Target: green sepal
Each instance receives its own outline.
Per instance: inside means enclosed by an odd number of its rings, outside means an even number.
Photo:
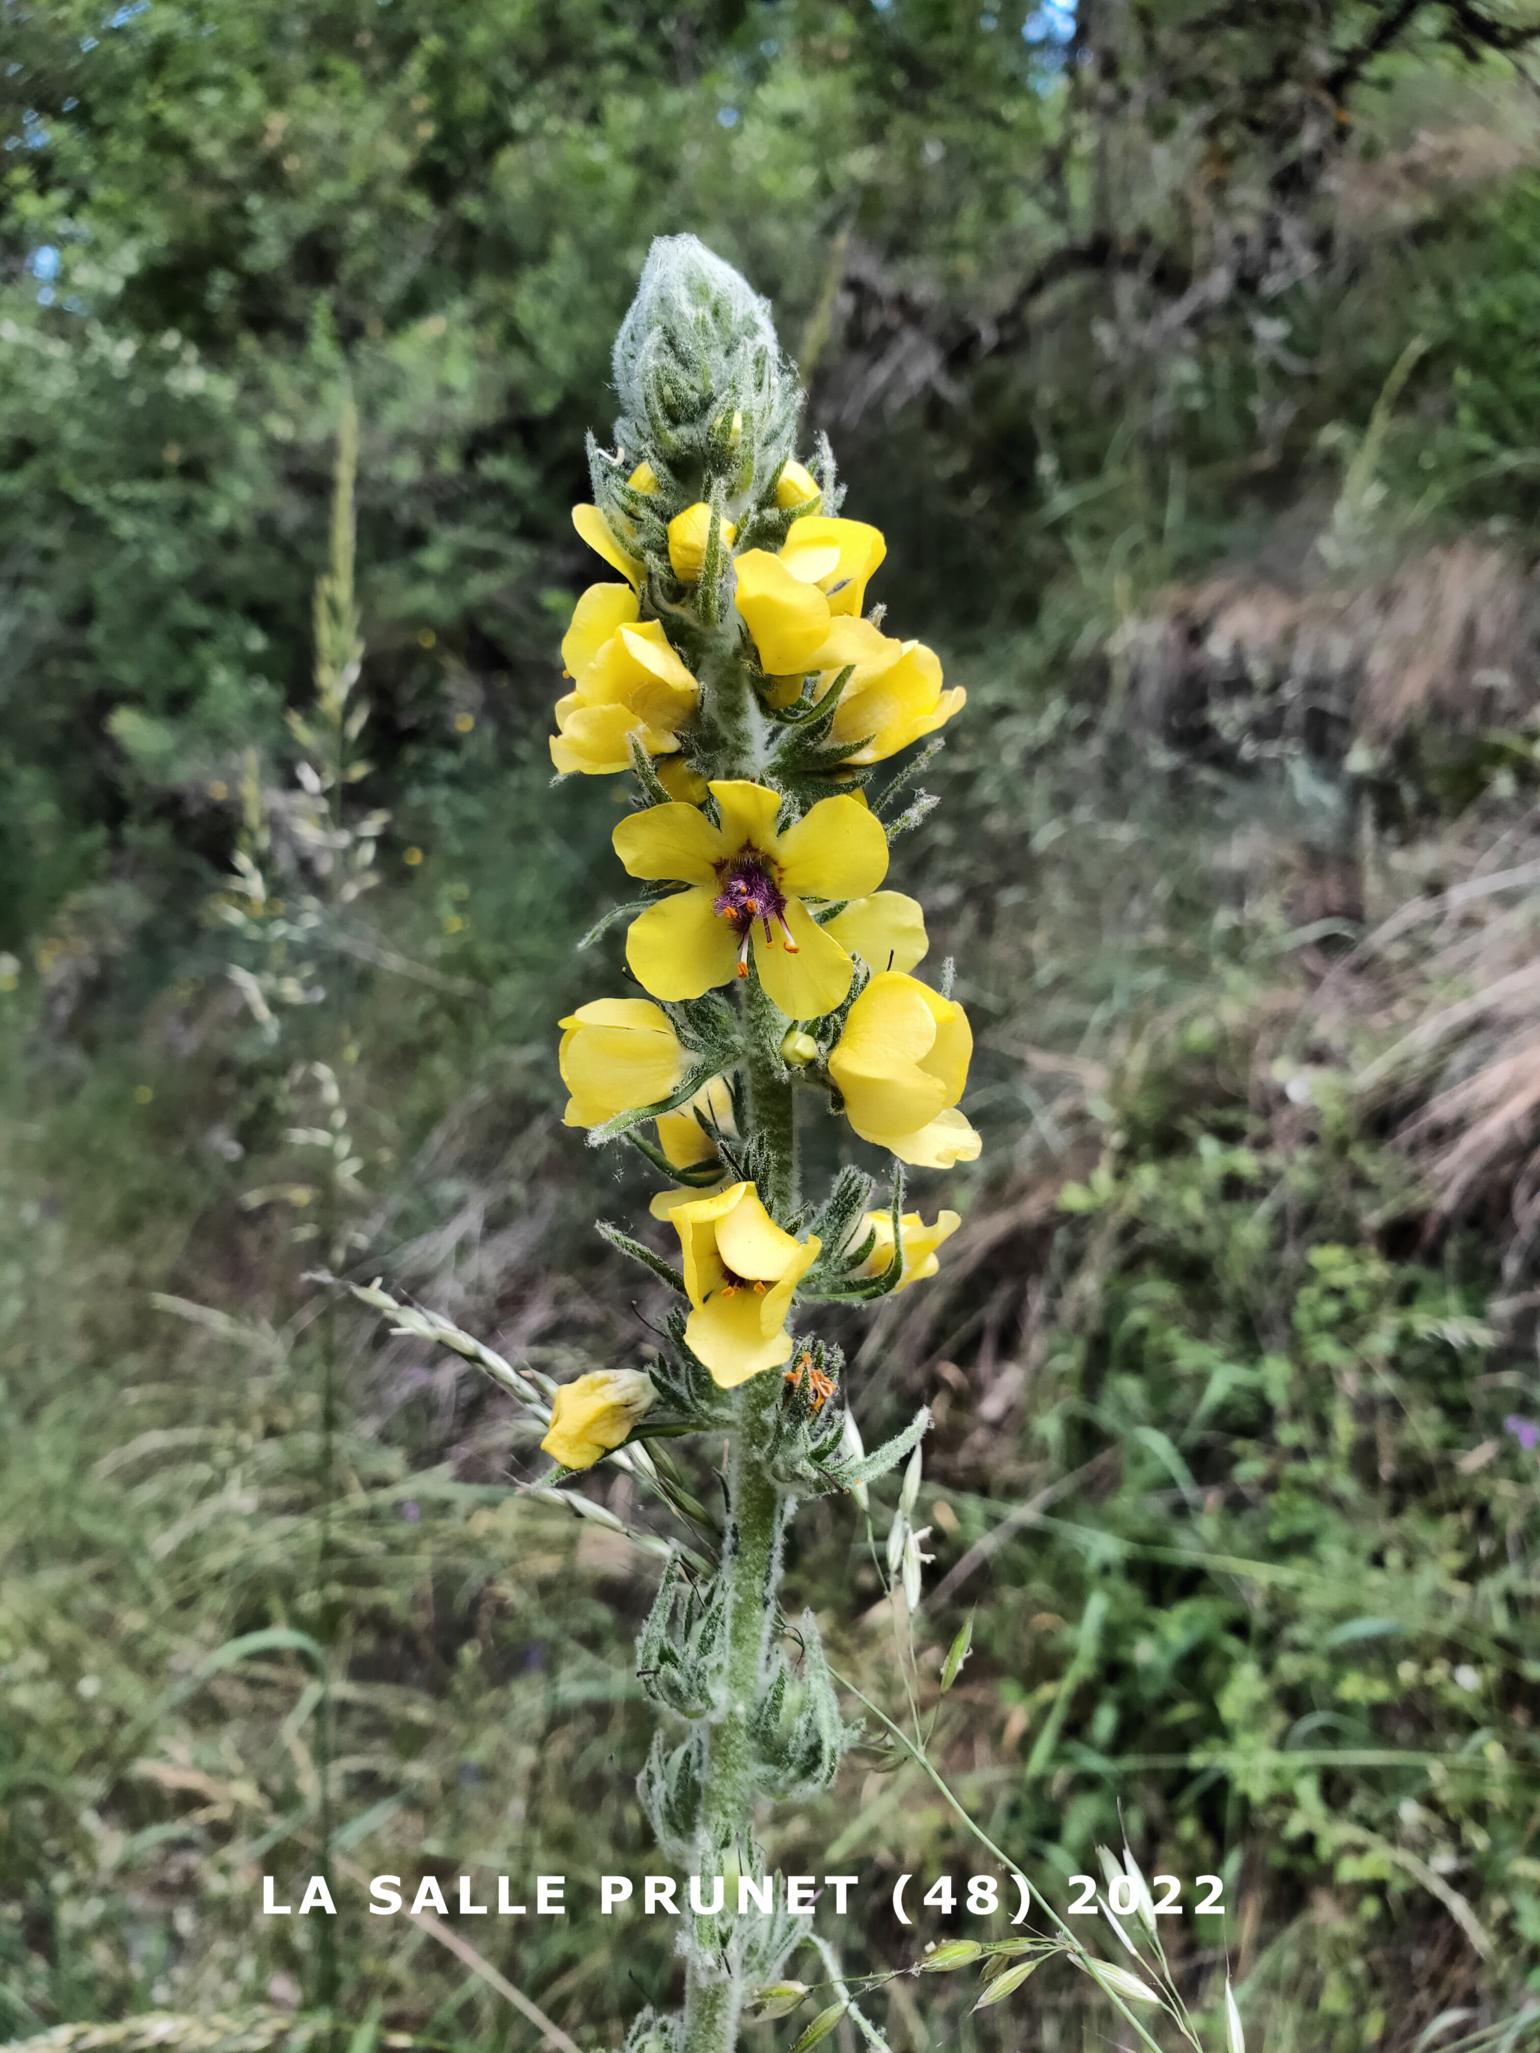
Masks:
[[[687,1295],[683,1275],[642,1244],[608,1222],[597,1223],[597,1231],[610,1245],[647,1269],[681,1296]]]
[[[930,1410],[923,1406],[907,1428],[875,1450],[856,1460],[830,1464],[827,1471],[827,1488],[848,1489],[874,1481],[890,1471],[909,1455],[923,1437],[931,1422]]]
[[[642,897],[621,903],[608,909],[579,939],[576,945],[579,950],[585,950],[592,946],[613,926],[623,920],[634,918],[647,909],[661,897],[669,895],[665,892],[653,892]]]
[[[687,1859],[693,1848],[701,1817],[705,1764],[704,1735],[695,1732],[671,1750],[662,1732],[655,1734],[637,1785],[639,1799],[661,1849],[672,1858]]]
[[[921,824],[939,802],[937,795],[921,791],[909,807],[893,821],[885,823],[889,843]]]
[[[884,787],[882,792],[873,803],[873,810],[880,819],[885,821],[894,811],[898,801],[917,781],[927,767],[941,754],[945,747],[945,740],[937,735],[928,740],[923,748],[900,769]]]
[[[706,1189],[722,1180],[722,1166],[720,1161],[707,1161],[687,1169],[681,1168],[671,1163],[663,1152],[633,1129],[626,1131],[623,1137],[655,1169],[681,1187]]]
[[[646,1106],[627,1110],[588,1131],[589,1145],[598,1146],[629,1133],[631,1129],[681,1107],[720,1073],[719,1067],[714,1061],[694,1064],[667,1097]]]
[[[631,763],[645,809],[672,802],[669,794],[653,769],[652,760],[636,734],[632,733],[627,738]]]

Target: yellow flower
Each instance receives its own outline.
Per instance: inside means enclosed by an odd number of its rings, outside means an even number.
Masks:
[[[800,678],[813,664],[829,635],[831,620],[829,601],[818,587],[797,577],[782,558],[764,550],[747,550],[735,559],[736,586],[735,604],[753,639],[763,669],[768,675]]]
[[[775,495],[777,506],[785,511],[818,500],[821,495],[820,488],[808,469],[795,459],[789,459],[782,468],[776,484]]]
[[[956,1106],[965,1086],[972,1047],[971,1031],[962,1007],[905,974],[886,972],[874,975],[851,1006],[841,1036],[829,1059],[829,1071],[844,1097],[846,1114],[858,1134],[914,1166],[941,1168],[979,1156],[981,1139]]]
[[[829,735],[831,743],[864,743],[848,760],[856,765],[881,761],[946,723],[967,702],[964,688],[943,689],[941,663],[932,650],[917,641],[903,642],[887,636],[865,619],[837,619],[815,659],[820,672],[816,694],[821,697],[846,667],[852,668],[834,713]]]
[[[645,460],[638,464],[627,479],[627,483],[630,488],[641,493],[653,494],[658,489],[658,481],[652,466]]]
[[[475,716],[467,711],[462,711],[455,715],[453,723],[455,731],[463,735],[473,731],[475,724]]]
[[[902,1265],[895,1291],[902,1291],[914,1283],[934,1276],[939,1270],[938,1248],[956,1232],[961,1217],[952,1210],[941,1210],[932,1226],[926,1226],[919,1212],[901,1214],[899,1239]],[[887,1271],[893,1257],[894,1239],[891,1211],[872,1211],[864,1214],[852,1238],[858,1246],[870,1232],[876,1237],[872,1253],[857,1273],[866,1277],[879,1277]]]
[[[691,1307],[684,1340],[720,1388],[729,1389],[790,1359],[793,1343],[785,1325],[796,1286],[818,1255],[821,1245],[816,1235],[800,1242],[773,1223],[752,1183],[741,1182],[675,1207],[670,1216],[682,1248],[684,1278]]]
[[[574,689],[559,700],[555,709],[558,731],[549,744],[553,764],[559,773],[609,774],[630,767],[629,736],[636,734],[649,755],[665,754],[679,748],[678,728],[692,717],[699,698],[699,684],[672,648],[660,621],[640,622],[637,596],[626,586],[600,584],[589,587],[579,599],[562,646],[563,663],[574,679]]]
[[[424,852],[419,846],[413,845],[405,849],[402,860],[407,867],[416,867],[421,865],[424,860]]]
[[[655,1401],[656,1393],[650,1378],[641,1371],[594,1371],[556,1389],[550,1426],[540,1448],[567,1469],[585,1469],[624,1443]]]
[[[874,970],[911,971],[923,958],[929,947],[922,906],[914,898],[900,892],[883,892],[851,900],[838,915],[827,922],[825,931]]]
[[[613,845],[628,874],[644,880],[682,882],[687,888],[650,906],[630,925],[626,961],[645,990],[664,1000],[687,1000],[748,973],[750,947],[763,988],[781,1011],[793,1018],[819,1017],[842,1003],[854,970],[848,949],[815,922],[803,899],[838,900],[870,894],[886,872],[888,855],[885,830],[864,804],[847,795],[821,800],[783,833],[776,828],[782,798],[773,789],[733,779],[710,784],[721,824],[713,825],[702,810],[674,802],[631,814],[614,829]]]
[[[864,612],[866,584],[886,556],[886,542],[879,529],[866,523],[812,514],[793,523],[781,550],[781,560],[797,579],[822,591],[833,615],[858,617]]]
[[[685,1052],[664,1011],[646,999],[606,999],[588,1002],[560,1021],[563,1031],[558,1053],[559,1070],[571,1096],[562,1117],[568,1126],[598,1127],[619,1114],[659,1102],[677,1087],[688,1063]]]
[[[677,577],[683,582],[692,583],[699,579],[703,571],[710,532],[711,510],[707,502],[697,502],[677,515],[669,522],[667,532],[670,561]],[[719,517],[719,551],[725,551],[736,537],[736,524]]]
[[[580,504],[572,509],[572,519],[574,527],[583,540],[613,568],[621,573],[633,587],[639,587],[645,566],[627,551],[612,531],[598,507],[592,504]]]

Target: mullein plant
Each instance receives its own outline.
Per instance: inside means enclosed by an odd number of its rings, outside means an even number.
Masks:
[[[839,1346],[818,1332],[816,1306],[871,1302],[931,1277],[959,1216],[905,1210],[905,1169],[945,1170],[979,1156],[981,1140],[960,1109],[972,1049],[969,1022],[947,987],[916,974],[930,947],[921,905],[888,885],[891,844],[930,810],[913,782],[935,739],[894,772],[893,759],[942,728],[965,702],[927,646],[891,635],[867,591],[887,552],[877,527],[846,517],[827,440],[798,455],[802,394],[763,299],[693,237],[656,241],[615,345],[616,448],[589,443],[592,501],[573,510],[576,530],[615,574],[580,594],[561,651],[570,687],[557,703],[550,755],[559,774],[629,776],[635,803],[612,834],[618,865],[639,888],[593,930],[624,920],[628,993],[586,998],[560,1023],[566,1123],[637,1148],[662,1182],[650,1210],[678,1246],[669,1260],[627,1230],[600,1229],[676,1292],[675,1308],[645,1366],[597,1371],[543,1393],[555,1485],[617,1452],[680,1501],[657,1441],[697,1432],[726,1445],[727,1518],[712,1558],[685,1552],[671,1559],[637,1649],[640,1682],[666,1715],[639,1784],[661,1846],[702,1877],[726,1877],[725,1909],[689,1922],[683,2014],[639,2019],[630,2053],[728,2053],[755,1992],[773,1991],[807,1926],[780,1914],[737,1916],[737,1878],[766,1879],[755,1823],[762,1805],[827,1789],[850,1738],[811,1613],[788,1622],[778,1597],[787,1527],[800,1499],[854,1492],[916,1453],[928,1416],[868,1454],[851,1414]],[[820,1194],[804,1191],[798,1169],[798,1125],[831,1116],[885,1158],[879,1176],[849,1165]],[[893,1569],[917,1600],[922,1537],[900,1519]]]

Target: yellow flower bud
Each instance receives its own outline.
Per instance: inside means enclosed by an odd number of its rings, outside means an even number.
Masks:
[[[658,479],[650,463],[643,461],[633,471],[627,480],[628,487],[636,491],[647,494],[654,493],[658,487]]]
[[[696,503],[676,516],[668,525],[668,542],[670,561],[677,577],[685,583],[698,581],[704,567],[710,529],[711,509],[704,501]],[[736,524],[722,519],[720,527],[721,548],[729,548],[736,536]]]
[[[795,459],[789,459],[783,467],[776,484],[775,495],[777,506],[785,511],[819,500],[821,496],[820,488],[808,469]]]
[[[650,1378],[640,1371],[602,1371],[589,1373],[556,1390],[550,1428],[541,1442],[541,1448],[567,1469],[586,1469],[625,1442],[653,1404],[657,1395]]]
[[[781,1044],[780,1052],[784,1061],[792,1067],[805,1067],[816,1060],[818,1052],[817,1042],[811,1035],[802,1030],[793,1028],[787,1032]]]

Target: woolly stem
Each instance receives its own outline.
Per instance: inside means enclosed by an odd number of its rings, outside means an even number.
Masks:
[[[721,1713],[709,1730],[696,1872],[709,1873],[711,1860],[720,1860],[729,1874],[748,1862],[755,1800],[751,1721],[763,1685],[767,1647],[777,1603],[781,1536],[789,1505],[766,1471],[765,1453],[781,1391],[781,1377],[773,1369],[757,1375],[739,1391],[729,1467],[729,1536],[719,1574],[726,1580],[728,1613]],[[771,1211],[786,1217],[797,1200],[797,1159],[794,1092],[778,1051],[785,1023],[755,978],[746,995],[744,1014],[750,1128],[765,1149],[764,1196]],[[698,1932],[689,1951],[685,2012],[685,2053],[734,2053],[743,1996],[741,1936],[717,1948],[710,1933]]]

